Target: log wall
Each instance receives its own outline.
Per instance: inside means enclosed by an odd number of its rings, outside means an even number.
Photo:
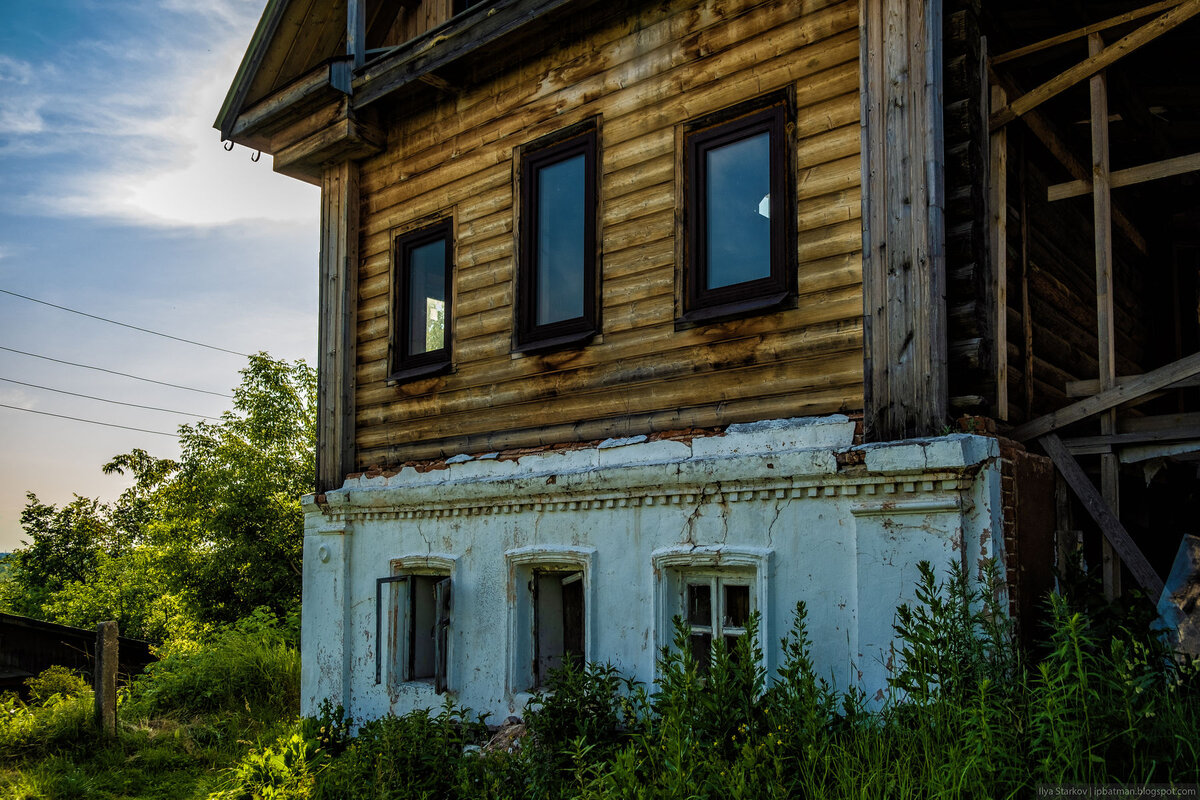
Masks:
[[[863,409],[858,7],[855,0],[799,0],[787,3],[717,0],[696,4],[677,0],[652,6],[523,60],[522,66],[421,109],[392,114],[387,152],[363,163],[356,390],[358,464],[386,466],[413,459],[760,419]],[[689,120],[787,86],[795,91],[798,118],[794,129],[798,294],[794,308],[676,331],[680,126]],[[514,148],[591,116],[600,121],[601,336],[586,347],[538,355],[512,354],[514,272]],[[453,216],[455,232],[452,373],[397,385],[386,383],[391,244],[396,234],[437,216]]]

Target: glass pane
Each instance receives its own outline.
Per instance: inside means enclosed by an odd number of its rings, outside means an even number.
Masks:
[[[750,612],[749,585],[728,585],[724,586],[725,601],[724,610],[723,627],[744,628],[748,621]]]
[[[770,276],[770,133],[763,132],[735,142],[706,151],[707,245],[707,289],[715,289]]]
[[[438,240],[414,248],[409,253],[409,324],[408,355],[416,355],[442,349],[445,345],[445,324],[446,240]]]
[[[711,655],[712,638],[711,634],[694,634],[690,636],[691,644],[692,656],[697,665],[701,674],[706,674],[709,670]]]
[[[687,588],[688,606],[688,615],[687,620],[690,625],[697,626],[711,626],[712,622],[711,607],[711,587],[707,584],[689,584]]]
[[[741,636],[727,635],[724,638],[727,653],[728,653],[732,662],[736,664],[741,663],[740,655],[737,644]]]
[[[584,245],[586,204],[585,195],[585,157],[581,154],[537,170],[538,187],[536,277],[536,307],[535,324],[542,325],[583,316]]]

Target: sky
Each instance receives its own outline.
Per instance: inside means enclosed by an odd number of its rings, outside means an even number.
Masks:
[[[15,297],[5,291],[244,354],[265,351],[275,357],[316,363],[319,189],[271,172],[271,159],[238,146],[226,152],[212,126],[266,0],[0,0],[0,349],[0,428],[0,552],[10,551],[23,539],[18,517],[30,491],[44,503],[68,503],[74,494],[112,501],[131,481],[100,470],[111,457],[140,447],[161,458],[178,456],[177,427],[227,410],[246,358],[138,332]],[[176,388],[32,357],[13,350],[188,387]],[[43,415],[56,414],[152,431],[139,432]],[[136,408],[65,394],[61,391],[159,408],[165,411]]]

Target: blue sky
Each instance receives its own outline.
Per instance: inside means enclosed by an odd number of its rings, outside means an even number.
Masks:
[[[315,360],[319,193],[316,188],[272,173],[269,155],[254,163],[245,147],[226,152],[211,127],[265,0],[0,0],[0,289],[244,353],[264,350],[279,358]],[[28,490],[45,502],[69,502],[73,493],[112,500],[127,484],[123,478],[101,475],[100,466],[112,456],[139,447],[161,456],[178,455],[175,438],[104,427],[0,408],[0,550],[10,550],[22,538],[18,520]],[[150,336],[0,294],[0,346],[221,393],[236,385],[243,358]],[[0,378],[143,405],[214,416],[229,408],[227,399],[62,365],[0,350]],[[0,404],[166,432],[196,417],[112,405],[0,381]]]

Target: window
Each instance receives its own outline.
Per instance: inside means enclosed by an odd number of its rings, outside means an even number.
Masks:
[[[450,355],[452,275],[452,222],[446,220],[399,236],[395,239],[391,355],[389,381],[436,373],[450,367]]]
[[[581,343],[597,332],[596,287],[596,132],[594,122],[590,121],[552,135],[525,148],[520,155],[519,215],[516,350],[535,350]]]
[[[684,242],[684,320],[701,320],[768,308],[782,303],[788,295],[791,282],[789,235],[792,212],[786,132],[789,105],[785,96],[773,95],[690,124],[684,130],[684,186],[686,235]]]
[[[385,641],[388,655],[388,684],[394,686],[402,682],[421,681],[432,683],[438,693],[446,692],[451,600],[451,581],[449,575],[438,572],[433,574],[403,574],[377,579],[376,602],[376,684],[383,683],[383,657]]]
[[[731,653],[737,639],[746,634],[746,627],[755,605],[752,592],[753,572],[728,572],[711,574],[684,574],[680,582],[681,590],[679,601],[682,617],[691,629],[690,643],[692,655],[703,674],[709,670],[713,641],[722,636]]]
[[[653,552],[651,558],[656,581],[655,598],[657,624],[656,643],[659,649],[671,646],[674,638],[674,618],[681,618],[691,628],[690,651],[702,671],[709,670],[712,643],[722,637],[729,648],[746,632],[751,614],[759,613],[759,643],[778,641],[767,600],[772,589],[773,553],[771,549],[729,545],[688,546],[667,547]],[[769,674],[774,668],[773,647],[763,647],[762,666]]]
[[[551,670],[559,668],[568,655],[581,662],[589,658],[591,618],[595,605],[590,576],[595,551],[591,549],[535,546],[506,552],[513,601],[509,607],[510,662],[509,687],[515,693],[533,691],[544,685]]]

